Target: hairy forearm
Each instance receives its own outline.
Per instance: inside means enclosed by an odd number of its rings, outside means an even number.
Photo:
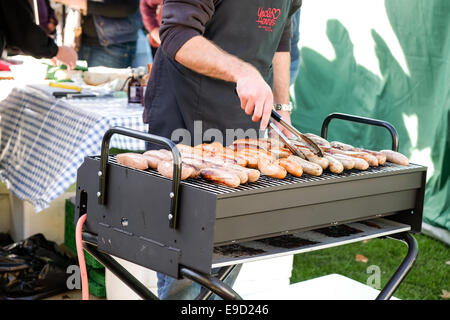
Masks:
[[[273,72],[274,76],[273,83],[273,89],[274,103],[288,104],[290,100],[289,92],[290,78],[290,52],[276,52],[272,61],[273,65]]]
[[[237,82],[239,78],[249,73],[258,73],[256,68],[240,59],[224,51],[202,36],[195,36],[186,42],[178,51],[175,56],[176,61],[192,70],[207,76],[231,82]]]

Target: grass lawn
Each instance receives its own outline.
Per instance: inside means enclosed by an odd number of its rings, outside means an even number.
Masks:
[[[334,273],[340,274],[365,284],[372,273],[367,273],[367,268],[372,265],[379,266],[381,273],[381,288],[385,285],[397,268],[407,253],[406,245],[402,242],[390,239],[372,239],[372,240],[296,255],[294,261],[291,283],[299,282]],[[415,236],[419,246],[419,254],[414,266],[400,286],[394,294],[397,298],[408,300],[428,300],[441,299],[442,290],[450,291],[450,247],[441,242],[421,234]],[[358,253],[369,259],[366,263],[362,262],[357,262],[355,258]]]

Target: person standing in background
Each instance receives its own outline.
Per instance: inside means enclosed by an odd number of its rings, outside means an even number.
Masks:
[[[153,58],[155,57],[157,48],[160,46],[161,42],[159,35],[159,30],[161,25],[162,9],[163,0],[140,0],[140,9],[143,21],[145,27],[149,33],[148,37],[151,48]]]
[[[53,63],[62,63],[66,65],[70,68],[75,68],[77,59],[77,54],[72,48],[65,46],[57,46],[52,38],[50,38],[42,28],[36,25],[32,8],[28,0],[2,1],[0,3],[0,58],[3,51],[6,46],[19,49],[26,55],[30,55],[36,58],[47,58],[52,59]]]
[[[139,8],[139,0],[105,0],[102,2],[83,0],[55,0],[56,2],[61,3],[72,8],[81,10],[84,15],[83,21],[81,26],[82,30],[81,47],[79,51],[79,56],[81,60],[86,60],[89,67],[98,66],[104,66],[114,68],[126,68],[131,66],[135,57],[138,34],[139,29],[143,26]]]

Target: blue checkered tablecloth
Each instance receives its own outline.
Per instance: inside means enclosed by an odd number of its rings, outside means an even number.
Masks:
[[[115,98],[63,99],[55,99],[48,90],[42,90],[38,87],[27,86],[14,88],[6,98],[0,102],[0,180],[5,182],[9,190],[22,200],[28,200],[32,202],[36,213],[48,207],[52,201],[64,193],[64,191],[76,181],[77,170],[86,156],[100,155],[102,136],[111,127],[120,126],[147,132],[148,126],[142,122],[142,115],[143,109],[141,105],[128,104],[126,99]],[[143,141],[114,134],[110,146],[115,148],[133,150],[145,150],[145,145]]]

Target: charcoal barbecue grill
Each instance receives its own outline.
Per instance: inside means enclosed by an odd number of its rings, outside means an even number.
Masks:
[[[325,248],[372,238],[388,236],[405,242],[410,250],[396,272],[380,293],[377,299],[389,299],[413,265],[418,251],[417,244],[409,232],[420,232],[421,227],[426,175],[426,168],[413,163],[406,167],[390,163],[364,171],[350,170],[338,175],[325,171],[321,177],[315,177],[305,174],[301,177],[288,176],[280,181],[263,175],[258,181],[231,188],[197,178],[180,181],[181,156],[173,142],[161,137],[124,128],[111,128],[103,137],[101,156],[87,156],[78,171],[75,220],[87,212],[87,218],[83,234],[84,247],[88,251],[144,299],[157,298],[113,259],[109,254],[179,279],[185,277],[200,283],[206,290],[197,298],[205,299],[213,292],[225,299],[240,299],[239,295],[222,281],[236,264]],[[142,171],[120,165],[109,152],[109,142],[113,134],[120,134],[158,144],[172,151],[174,159],[174,179],[167,179],[154,170]],[[342,114],[330,114],[322,125],[322,136],[326,138],[329,123],[333,118],[384,127],[392,134],[392,150],[398,150],[398,136],[392,125],[383,121]],[[212,274],[212,268],[220,267],[218,274]]]

